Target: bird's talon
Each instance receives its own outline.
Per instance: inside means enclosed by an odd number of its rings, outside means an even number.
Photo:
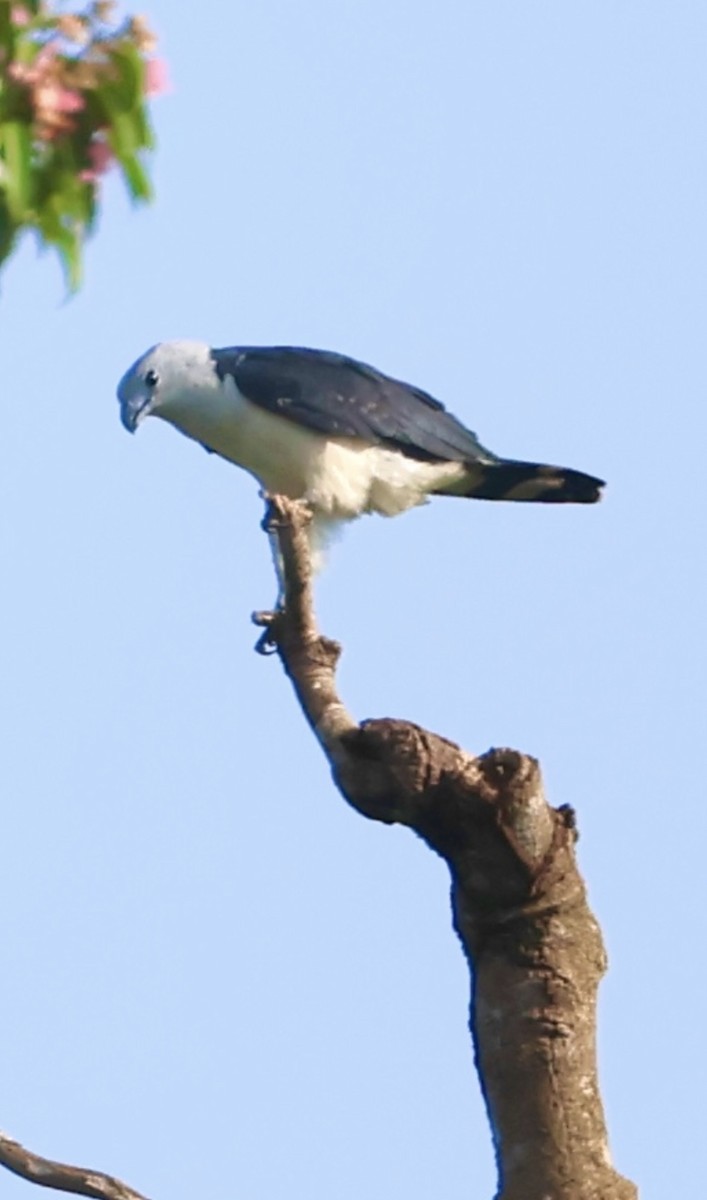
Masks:
[[[252,623],[260,627],[269,628],[273,623],[278,615],[277,611],[267,610],[256,610],[251,615]]]
[[[278,621],[284,612],[283,608],[279,607],[273,611],[264,610],[252,612],[251,619],[255,625],[263,628],[263,632],[256,643],[255,648],[256,652],[262,655],[269,655],[276,652],[278,647],[277,630]]]
[[[274,636],[272,631],[268,626],[263,632],[257,641],[254,648],[257,653],[263,656],[269,656],[277,652],[278,647],[276,638]]]
[[[267,534],[271,535],[275,534],[282,525],[282,523],[271,505],[269,503],[261,522],[261,529]]]

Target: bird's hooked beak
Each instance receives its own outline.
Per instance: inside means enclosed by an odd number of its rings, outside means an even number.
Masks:
[[[144,394],[128,395],[119,392],[121,422],[126,430],[131,433],[135,433],[139,424],[152,410],[152,397]]]

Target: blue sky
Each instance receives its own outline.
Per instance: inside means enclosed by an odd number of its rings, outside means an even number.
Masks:
[[[591,509],[438,502],[393,522],[365,519],[336,546],[318,591],[321,626],[344,643],[341,691],[355,714],[409,717],[477,751],[507,744],[541,757],[549,800],[578,808],[580,860],[611,956],[600,1004],[600,1071],[616,1165],[652,1200],[688,1190],[701,1170],[702,1087],[693,1039],[703,1019],[704,804],[699,753],[705,726],[705,279],[704,52],[707,12],[698,2],[590,4],[393,0],[180,6],[157,0],[149,6],[175,89],[155,105],[157,204],[136,213],[109,179],[101,227],[87,254],[85,290],[66,304],[56,263],[27,244],[3,276],[0,304],[4,404],[1,481],[4,639],[0,655],[2,752],[3,1127],[41,1153],[110,1170],[152,1197],[330,1197],[490,1197],[494,1167],[467,1034],[468,975],[450,926],[446,869],[408,831],[367,824],[342,803],[276,662],[254,656],[249,612],[272,599],[271,568],[254,483],[155,420],[130,440],[119,426],[114,385],[146,346],[166,337],[201,337],[216,345],[289,342],[347,351],[435,393],[499,454],[575,465],[609,480],[605,502]],[[27,1196],[29,1184],[3,1177],[3,1197]]]

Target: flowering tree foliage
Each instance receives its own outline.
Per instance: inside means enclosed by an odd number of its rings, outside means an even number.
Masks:
[[[165,63],[152,56],[156,41],[141,16],[116,22],[112,0],[99,0],[78,11],[52,11],[57,8],[40,0],[0,1],[0,268],[8,260],[22,231],[33,230],[42,245],[54,246],[60,257],[70,291],[80,285],[82,244],[96,223],[101,176],[113,165],[119,167],[133,201],[144,202],[152,196],[144,159],[154,143],[146,106],[146,98],[166,89]]]

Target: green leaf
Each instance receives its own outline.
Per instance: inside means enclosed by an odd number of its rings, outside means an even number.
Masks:
[[[39,213],[36,224],[40,240],[56,249],[63,267],[68,293],[74,293],[80,285],[82,276],[81,265],[82,236],[80,227],[74,222],[67,222],[61,203],[61,196],[53,196]]]
[[[81,243],[78,238],[71,238],[57,245],[57,249],[63,268],[68,292],[72,294],[79,290],[82,280],[82,270]]]
[[[12,219],[6,204],[0,195],[0,265],[9,257],[13,250],[18,230],[18,226]]]
[[[131,156],[140,148],[139,130],[132,114],[124,114],[115,112],[112,116],[108,134],[108,140],[111,148],[118,159],[122,160]]]
[[[9,121],[0,126],[0,140],[4,153],[4,171],[0,186],[6,195],[8,208],[12,217],[19,222],[27,218],[30,212],[33,199],[32,158],[32,141],[30,128],[26,123],[18,121]]]
[[[117,78],[105,80],[98,91],[106,97],[111,108],[120,112],[128,113],[140,106],[144,91],[145,67],[144,60],[136,47],[127,41],[111,46],[110,59],[117,72]]]
[[[11,22],[11,6],[6,3],[0,3],[0,43],[9,50],[11,46],[13,38],[13,28]]]
[[[133,201],[140,202],[149,202],[152,198],[153,192],[150,180],[137,155],[119,161],[128,190]]]
[[[148,114],[147,105],[141,104],[135,113],[136,130],[140,140],[141,147],[148,150],[154,149],[155,145],[155,138],[149,118]]]

